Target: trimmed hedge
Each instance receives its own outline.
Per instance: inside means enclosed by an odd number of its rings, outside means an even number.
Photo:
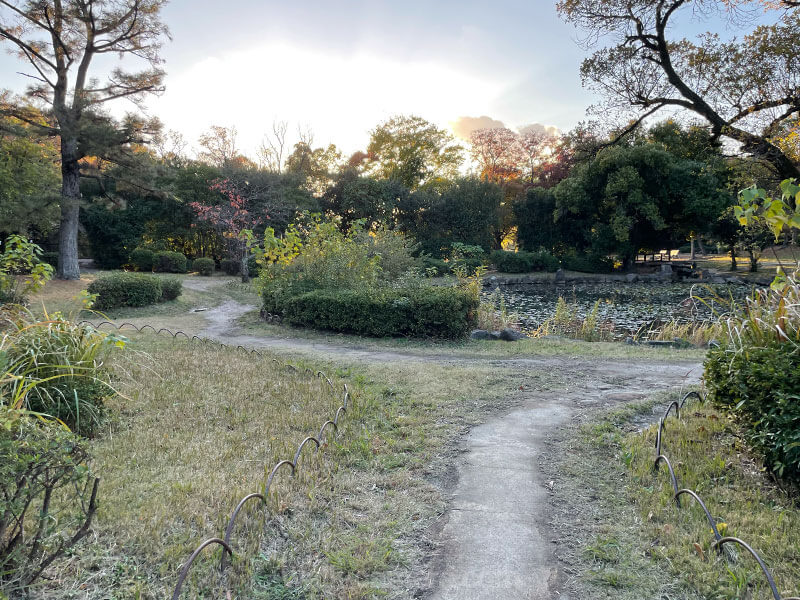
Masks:
[[[155,276],[137,273],[116,273],[96,279],[88,287],[88,293],[98,294],[93,307],[99,310],[105,310],[120,307],[137,307],[150,305],[159,302],[162,297],[162,288],[160,280]]]
[[[737,352],[732,352],[726,347],[710,350],[705,363],[704,378],[711,400],[732,410],[746,424],[751,443],[764,454],[766,465],[780,476],[800,481],[800,353],[792,343],[773,341],[762,347],[749,347]]]
[[[209,276],[213,275],[215,265],[212,258],[201,257],[194,260],[193,265],[193,269],[201,275],[204,276]]]
[[[182,280],[175,278],[163,278],[161,281],[161,286],[162,290],[161,301],[169,301],[177,299],[182,294]]]
[[[239,274],[241,269],[240,262],[236,260],[228,259],[223,259],[220,264],[220,268],[228,275],[233,276]]]
[[[462,337],[474,326],[478,301],[466,291],[455,288],[427,286],[402,290],[365,291],[341,290],[316,290],[288,299],[283,306],[283,316],[290,324],[353,334],[378,337],[397,336],[410,336],[452,338]]]
[[[156,257],[155,253],[151,250],[143,248],[137,248],[130,253],[129,262],[137,271],[151,272],[154,266]]]
[[[499,272],[508,273],[522,273],[538,271],[555,272],[559,266],[559,260],[555,257],[546,252],[511,252],[499,250],[495,251],[491,254],[491,260]]]
[[[182,292],[182,281],[176,278],[161,278],[141,273],[120,272],[105,276],[97,279],[90,284],[87,289],[90,294],[98,294],[93,307],[99,310],[104,310],[122,307],[139,307],[176,299]]]
[[[165,251],[156,253],[154,263],[155,271],[167,273],[187,273],[187,261],[186,256],[178,252]]]

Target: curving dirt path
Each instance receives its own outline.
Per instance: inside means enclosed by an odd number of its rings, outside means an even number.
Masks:
[[[463,454],[457,465],[457,481],[449,496],[448,508],[439,525],[438,545],[426,580],[418,586],[415,596],[438,600],[537,600],[568,598],[548,527],[548,488],[540,469],[546,439],[570,420],[591,410],[644,399],[658,390],[681,389],[698,383],[702,370],[697,362],[663,363],[558,357],[498,359],[463,358],[446,354],[419,356],[409,352],[369,350],[299,339],[286,339],[244,334],[236,330],[235,319],[256,308],[230,300],[202,314],[209,322],[202,335],[230,344],[307,353],[328,359],[370,363],[382,362],[409,363],[421,361],[492,363],[519,370],[548,368],[562,372],[570,385],[562,391],[526,395],[519,407],[473,428],[462,445]]]

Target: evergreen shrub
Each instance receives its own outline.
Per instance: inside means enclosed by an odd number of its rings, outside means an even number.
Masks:
[[[239,261],[231,259],[223,259],[220,264],[220,268],[228,275],[232,276],[236,275],[240,273],[241,266]]]
[[[285,302],[283,313],[286,320],[291,324],[359,335],[380,337],[395,336],[407,336],[449,338],[458,338],[463,336],[474,326],[478,302],[470,293],[462,289],[430,286],[422,286],[405,289],[369,290],[316,290],[290,298]]]
[[[155,253],[151,250],[144,248],[137,248],[131,252],[129,259],[129,263],[134,267],[136,271],[149,272],[153,271],[156,257]]]
[[[155,259],[155,271],[167,273],[187,273],[187,261],[186,256],[179,252],[165,251],[156,254]]]
[[[87,289],[90,294],[98,294],[93,307],[99,310],[104,310],[122,307],[139,307],[154,304],[160,301],[162,297],[162,284],[158,277],[146,274],[121,272],[108,275],[97,279],[90,284]]]
[[[204,276],[212,276],[213,274],[215,265],[212,258],[201,257],[194,260],[193,265],[193,269],[201,275]]]

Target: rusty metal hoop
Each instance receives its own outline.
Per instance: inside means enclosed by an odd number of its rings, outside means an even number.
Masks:
[[[712,543],[712,547],[717,547],[720,552],[722,547],[725,543],[732,542],[738,544],[745,548],[755,559],[761,568],[768,582],[775,600],[781,600],[781,597],[778,591],[772,575],[764,562],[755,550],[742,540],[738,538],[729,536],[717,539]]]
[[[225,552],[226,552],[232,556],[233,552],[228,543],[219,538],[211,538],[206,540],[199,546],[195,550],[182,568],[175,588],[172,596],[172,600],[179,600],[183,584],[192,565],[203,549],[212,544],[218,544],[222,546]]]
[[[267,503],[265,496],[259,493],[251,493],[243,498],[237,505],[232,514],[226,527],[224,538],[224,542],[230,545],[234,524],[240,512],[247,502],[258,497],[263,503]],[[227,565],[227,554],[223,553],[221,559],[220,568],[223,572]]]
[[[318,450],[321,445],[319,440],[315,437],[311,436],[308,436],[301,442],[294,456],[293,461],[294,467],[297,468],[299,458],[305,445],[310,441],[315,443]]]
[[[677,499],[683,494],[687,494],[691,496],[699,503],[705,514],[712,528],[713,533],[715,537],[715,541],[717,542],[722,538],[718,531],[716,523],[702,499],[693,491],[689,489],[682,489],[676,492],[674,497]]]
[[[294,476],[295,469],[295,465],[292,461],[286,460],[280,460],[273,468],[268,477],[267,481],[265,485],[264,498],[268,497],[270,488],[273,480],[275,476],[278,471],[283,465],[287,465],[291,467],[291,472]]]
[[[681,507],[680,497],[678,495],[679,489],[676,476],[673,468],[669,460],[666,456],[662,454],[657,457],[654,463],[653,470],[658,473],[660,462],[664,462],[667,466],[671,478],[671,482],[674,490],[674,499],[678,507]]]

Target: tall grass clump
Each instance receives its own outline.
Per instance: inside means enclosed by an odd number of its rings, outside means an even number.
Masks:
[[[746,425],[749,437],[754,446],[764,454],[767,466],[779,476],[800,480],[800,282],[793,276],[777,282],[769,289],[758,290],[737,309],[719,320],[725,334],[720,347],[710,352],[705,364],[705,378],[712,400],[731,409]]]
[[[520,324],[520,317],[518,313],[509,311],[504,298],[498,287],[487,299],[481,301],[478,308],[477,319],[477,327],[484,330],[495,331],[509,328],[518,329]]]
[[[17,308],[1,312],[0,365],[4,374],[0,382],[3,405],[12,410],[23,410],[59,420],[73,431],[84,436],[92,436],[101,423],[104,415],[105,399],[114,392],[110,384],[110,371],[105,362],[113,348],[124,346],[124,338],[98,331],[88,324],[79,325],[59,314],[46,316],[40,321],[27,309]]]
[[[0,469],[0,597],[27,597],[28,591],[54,562],[66,554],[90,532],[90,526],[97,508],[98,480],[92,477],[87,463],[89,456],[85,436],[92,435],[101,423],[104,412],[104,399],[113,393],[110,383],[110,371],[105,362],[112,348],[123,345],[123,339],[100,332],[87,325],[78,325],[59,314],[46,316],[40,320],[24,307],[16,306],[0,311]]]
[[[563,297],[559,297],[554,314],[542,324],[534,333],[534,337],[539,337],[547,335],[557,335],[591,342],[602,341],[613,341],[615,336],[613,323],[601,320],[599,312],[601,302],[599,298],[585,317],[580,316],[578,307],[575,303],[570,304]]]

